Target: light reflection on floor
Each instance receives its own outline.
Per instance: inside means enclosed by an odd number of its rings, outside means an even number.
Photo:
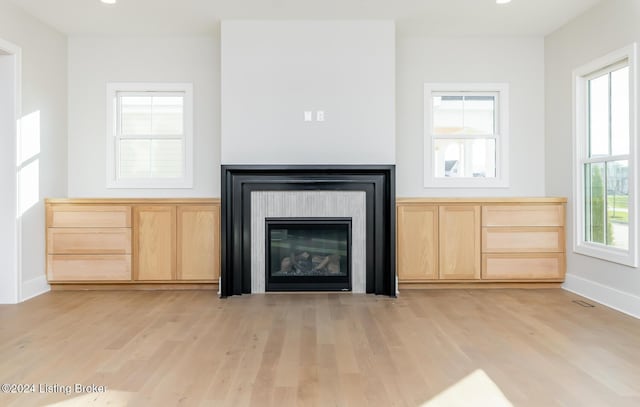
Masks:
[[[512,407],[513,405],[505,396],[500,389],[486,373],[482,370],[478,369],[445,390],[430,400],[422,404],[421,407],[441,407],[445,406],[450,407],[458,406],[462,407],[471,406]]]

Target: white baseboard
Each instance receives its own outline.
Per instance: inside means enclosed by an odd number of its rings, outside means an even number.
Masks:
[[[640,297],[587,279],[573,275],[567,274],[562,288],[566,290],[585,297],[609,307],[634,317],[640,319]]]
[[[22,284],[22,295],[21,302],[25,301],[50,291],[50,287],[45,276],[41,276],[24,282]]]

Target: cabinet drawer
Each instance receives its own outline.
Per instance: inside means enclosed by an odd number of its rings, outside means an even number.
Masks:
[[[92,228],[107,227],[131,227],[131,208],[128,206],[123,206],[111,205],[107,206],[95,205],[58,205],[47,208],[47,225],[50,227],[75,227],[79,228],[84,227]]]
[[[49,281],[131,281],[131,255],[47,255],[47,273]]]
[[[564,252],[564,232],[563,228],[555,227],[539,227],[537,228],[483,228],[482,245],[482,251],[487,253],[504,252]]]
[[[487,280],[525,280],[548,279],[564,279],[564,253],[533,253],[531,254],[484,254],[482,257],[482,279]]]
[[[131,228],[48,228],[48,254],[131,254]]]
[[[482,207],[482,226],[564,226],[564,205],[558,204],[552,205],[487,205]]]

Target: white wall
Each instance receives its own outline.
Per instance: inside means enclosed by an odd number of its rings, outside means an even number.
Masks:
[[[220,184],[220,152],[219,39],[213,37],[145,37],[133,38],[111,37],[69,37],[69,82],[69,162],[68,171],[69,197],[206,197],[219,196]],[[107,82],[193,82],[194,96],[194,181],[192,189],[106,189],[106,86]]]
[[[573,207],[575,203],[572,182],[572,76],[573,70],[601,56],[634,42],[640,42],[640,3],[636,0],[612,0],[602,3],[545,38],[546,82],[546,120],[547,194],[552,195],[569,195],[567,215],[567,257],[568,273],[565,288],[640,317],[640,270],[573,253]]]
[[[542,38],[434,38],[400,35],[397,41],[397,197],[528,196],[540,196],[545,194],[544,119],[544,46]],[[505,82],[509,84],[510,148],[510,187],[485,189],[424,188],[423,154],[424,150],[424,97],[423,86],[425,82]]]
[[[227,164],[377,164],[395,163],[395,27],[391,21],[224,21],[222,25],[222,163]],[[303,122],[303,111],[325,111],[326,122]]]
[[[45,278],[44,197],[65,196],[67,190],[66,175],[67,85],[66,81],[67,47],[65,36],[43,24],[6,1],[2,0],[0,4],[0,38],[19,46],[22,51],[21,94],[22,138],[19,142],[24,153],[18,162],[21,173],[20,198],[21,213],[17,214],[22,233],[20,261],[22,265],[22,300],[48,289]],[[2,269],[3,273],[12,271]]]
[[[19,294],[18,250],[17,193],[16,162],[16,144],[18,104],[19,80],[17,76],[19,72],[20,51],[18,47],[0,39],[0,132],[3,136],[0,140],[0,183],[2,190],[0,197],[0,271],[0,304],[13,303],[18,302]]]

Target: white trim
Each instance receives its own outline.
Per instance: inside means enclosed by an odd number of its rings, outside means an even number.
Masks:
[[[424,154],[424,188],[509,188],[509,136],[510,132],[509,121],[509,83],[424,83],[424,127],[423,132]],[[496,138],[496,178],[437,178],[433,176],[433,145],[434,141],[431,133],[433,108],[431,95],[435,92],[449,92],[453,93],[478,92],[489,92],[498,93],[498,107],[497,112],[499,127],[499,133]]]
[[[51,289],[49,285],[45,276],[41,276],[36,278],[26,281],[22,283],[22,291],[23,295],[20,301],[25,301],[50,291]]]
[[[603,284],[570,274],[567,274],[562,288],[566,290],[590,299],[621,312],[640,319],[640,297],[635,295],[612,288]]]
[[[6,280],[0,280],[3,285],[8,283],[5,287],[14,286],[9,291],[8,296],[0,298],[0,304],[5,303],[18,303],[22,297],[22,249],[21,245],[22,233],[22,226],[20,217],[18,215],[20,212],[20,204],[19,200],[20,194],[19,185],[18,162],[19,157],[20,123],[22,108],[21,86],[22,74],[22,51],[20,47],[10,42],[0,39],[0,49],[9,55],[6,56],[13,58],[13,120],[12,122],[14,142],[13,160],[14,176],[13,194],[14,201],[13,206],[15,223],[13,232],[15,241],[13,247],[9,250],[13,252],[10,261],[11,266],[9,270],[3,270],[1,274],[6,275]]]
[[[573,96],[573,135],[573,185],[575,197],[573,204],[574,223],[573,234],[573,252],[633,267],[638,267],[638,208],[637,195],[638,187],[637,164],[640,154],[637,135],[637,59],[636,44],[634,43],[597,59],[574,70],[572,74]],[[630,103],[630,148],[628,161],[629,165],[629,197],[628,201],[629,217],[629,250],[624,250],[600,244],[584,241],[584,191],[583,158],[587,156],[586,151],[587,147],[586,132],[587,99],[586,90],[586,83],[594,73],[602,73],[604,69],[609,69],[624,60],[628,60],[629,69]],[[606,161],[613,160],[615,156],[605,157]],[[591,161],[598,162],[604,160],[599,157]]]
[[[193,142],[194,138],[193,115],[194,108],[193,101],[193,83],[158,83],[130,82],[118,83],[112,82],[107,84],[106,101],[106,176],[107,180],[106,187],[110,189],[128,188],[149,189],[157,188],[162,189],[170,188],[181,189],[193,188]],[[116,172],[116,142],[114,137],[116,126],[116,92],[155,92],[179,92],[184,93],[184,146],[185,150],[184,177],[179,179],[117,179]]]

